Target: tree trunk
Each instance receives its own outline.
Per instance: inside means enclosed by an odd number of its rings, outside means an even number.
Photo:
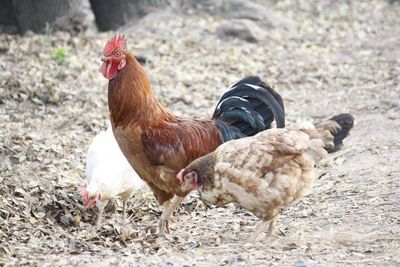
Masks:
[[[122,26],[128,22],[137,20],[146,15],[152,11],[156,9],[163,8],[168,6],[170,1],[168,0],[90,0],[91,7],[94,13],[97,26],[100,31],[104,31],[115,30]]]
[[[87,11],[89,5],[87,1],[75,0],[14,0],[13,3],[15,15],[19,26],[20,33],[24,33],[29,30],[36,32],[44,32],[49,27],[56,30],[63,30],[71,32],[77,32],[85,30],[89,27],[90,23]]]
[[[12,1],[14,0],[1,0],[0,3],[0,33],[15,33],[18,31],[16,18],[15,18],[13,10]]]

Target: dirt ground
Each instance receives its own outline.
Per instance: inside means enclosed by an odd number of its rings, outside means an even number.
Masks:
[[[145,59],[145,67],[152,80],[155,93],[162,103],[176,114],[193,117],[206,117],[210,115],[218,99],[229,85],[248,74],[258,75],[274,85],[285,101],[288,125],[301,120],[317,120],[342,112],[350,112],[355,116],[356,124],[342,150],[329,156],[318,168],[319,176],[312,191],[300,201],[284,211],[278,222],[276,236],[245,246],[241,243],[256,227],[258,220],[251,214],[233,206],[207,209],[194,194],[175,212],[170,234],[166,240],[157,238],[156,228],[161,209],[146,187],[134,197],[130,204],[130,223],[122,224],[121,203],[115,202],[109,209],[106,220],[100,229],[93,228],[96,214],[92,209],[84,207],[77,188],[85,183],[85,154],[92,138],[108,124],[107,82],[99,72],[102,48],[112,33],[87,33],[80,36],[50,32],[45,35],[10,36],[0,34],[0,265],[80,266],[92,263],[98,266],[258,266],[359,265],[392,266],[400,264],[400,163],[400,4],[383,1],[301,1],[268,2],[269,9],[290,21],[290,27],[268,28],[266,39],[255,44],[239,40],[220,40],[215,33],[223,18],[201,13],[196,15],[166,16],[162,24],[154,25],[150,22],[128,34],[128,48]]]

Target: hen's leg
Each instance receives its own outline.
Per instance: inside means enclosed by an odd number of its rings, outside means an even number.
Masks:
[[[256,231],[247,239],[246,243],[248,243],[256,241],[257,237],[264,231],[267,225],[269,225],[268,229],[267,236],[268,237],[272,234],[275,229],[276,224],[278,217],[278,215],[275,216],[275,217],[270,220],[263,220],[260,224]]]
[[[171,202],[167,201],[163,203],[164,208],[160,219],[159,226],[159,233],[162,237],[163,236],[167,233],[169,233],[169,227],[168,220],[179,204],[183,201],[185,197],[180,197],[175,195]]]
[[[128,202],[125,198],[123,201],[123,221],[125,224],[126,220],[126,217],[127,203]]]
[[[268,231],[266,237],[270,237],[273,233],[275,231],[276,225],[279,215],[276,215],[270,222],[268,229]]]
[[[98,201],[97,205],[99,210],[97,220],[96,226],[99,227],[100,227],[100,226],[102,219],[103,212],[105,207],[108,203],[108,200],[103,200],[105,201]]]
[[[126,224],[124,223],[128,222],[127,215],[127,206],[129,201],[132,197],[135,194],[132,192],[127,194],[126,194],[122,196],[123,204],[123,223]]]

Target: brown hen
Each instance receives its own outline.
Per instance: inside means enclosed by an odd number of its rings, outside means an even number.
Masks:
[[[347,136],[353,125],[354,118],[349,114],[341,114],[314,126],[310,123],[304,123],[291,128],[266,130],[254,136],[227,142],[221,145],[213,152],[195,160],[179,173],[177,177],[184,191],[198,189],[202,199],[209,203],[217,205],[225,205],[232,202],[249,211],[262,220],[261,225],[251,237],[249,241],[255,240],[269,223],[268,235],[272,232],[279,213],[286,206],[301,197],[306,189],[311,187],[315,178],[315,165],[330,152],[337,150],[342,144],[343,139]]]

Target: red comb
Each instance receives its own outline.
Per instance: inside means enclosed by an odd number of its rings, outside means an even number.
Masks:
[[[127,42],[125,38],[125,35],[121,34],[122,35],[116,35],[108,41],[103,51],[103,55],[105,56],[109,56],[115,49],[120,47],[124,49],[128,48],[127,47]]]

